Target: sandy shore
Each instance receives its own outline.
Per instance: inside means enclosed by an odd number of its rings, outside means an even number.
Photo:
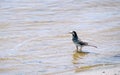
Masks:
[[[47,74],[48,75],[120,75],[120,64],[114,64],[116,65],[112,65],[102,66],[98,67],[87,70],[81,70],[78,72],[74,71],[76,70],[72,71],[74,70],[68,71],[67,71],[60,73],[58,73],[54,74],[56,73],[52,74]],[[46,74],[45,74],[45,75],[46,75]]]
[[[81,72],[74,75],[120,75],[120,63],[119,65],[109,66],[108,66],[104,68],[99,68],[87,71]]]

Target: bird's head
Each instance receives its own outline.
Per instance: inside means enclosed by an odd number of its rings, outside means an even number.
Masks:
[[[76,33],[76,31],[73,31],[69,32],[70,34],[75,35]]]
[[[76,31],[72,31],[68,33],[72,34],[73,37],[78,37]]]

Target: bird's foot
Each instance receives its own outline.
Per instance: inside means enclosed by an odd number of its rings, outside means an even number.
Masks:
[[[78,53],[82,53],[84,51],[78,51]]]
[[[76,50],[72,52],[80,52],[76,49]]]
[[[77,50],[74,52],[81,53],[82,53],[82,51]]]

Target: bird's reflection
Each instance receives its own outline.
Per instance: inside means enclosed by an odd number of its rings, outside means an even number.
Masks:
[[[77,64],[79,62],[77,61],[84,58],[82,57],[84,57],[90,52],[79,52],[77,51],[73,53],[73,64]]]

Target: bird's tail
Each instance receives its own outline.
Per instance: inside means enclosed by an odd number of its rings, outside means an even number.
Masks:
[[[98,47],[96,46],[92,45],[88,45],[86,46],[90,46],[96,48]]]

